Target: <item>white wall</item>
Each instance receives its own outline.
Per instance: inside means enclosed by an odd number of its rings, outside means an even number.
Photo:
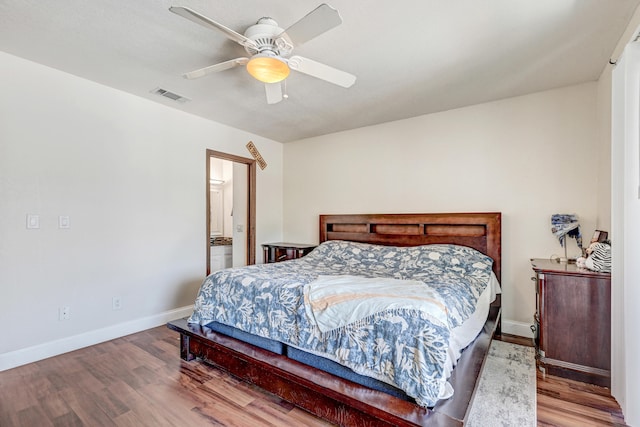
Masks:
[[[223,185],[224,194],[223,199],[223,237],[233,237],[233,211],[234,189],[234,175],[233,170],[234,166],[234,162],[226,160],[221,160],[224,184]],[[209,161],[218,160],[213,158]]]
[[[600,77],[597,83],[598,132],[598,167],[594,174],[593,184],[594,184],[598,200],[597,228],[601,230],[611,231],[611,84],[612,86],[611,74],[612,66],[608,65],[603,73]]]
[[[636,42],[628,44],[613,73],[612,146],[612,231],[612,259],[613,263],[612,278],[612,393],[618,400],[625,414],[625,420],[628,425],[640,425],[640,363],[640,343],[636,326],[640,320],[637,307],[640,302],[640,266],[638,262],[640,256],[640,168],[638,164],[640,132],[640,44]]]
[[[640,425],[640,409],[637,404],[640,400],[640,344],[636,327],[640,322],[640,312],[636,309],[640,303],[640,263],[640,227],[638,221],[640,214],[640,205],[638,201],[638,184],[640,172],[638,165],[638,115],[640,111],[639,87],[640,75],[640,48],[637,43],[628,44],[636,38],[640,25],[640,9],[637,8],[610,58],[618,64],[605,66],[598,82],[598,96],[601,145],[609,153],[603,153],[603,161],[608,158],[609,180],[605,175],[601,185],[600,210],[610,208],[610,216],[612,247],[612,316],[611,393],[621,405],[627,425]],[[609,205],[605,204],[607,191],[609,195]],[[610,183],[609,190],[603,187]]]
[[[233,207],[234,214],[232,218],[232,233],[229,235],[233,237],[233,267],[247,266],[247,259],[246,254],[248,225],[246,220],[247,216],[247,205],[248,195],[247,191],[249,184],[248,179],[248,165],[236,162],[232,162],[232,167],[235,184],[233,190]],[[256,257],[256,262],[262,262],[263,252],[259,243],[265,240],[257,240],[262,234],[258,234],[256,241],[257,250],[255,251]],[[264,206],[265,210],[272,210],[277,211],[279,216],[280,221],[282,216],[281,205],[274,206],[273,209],[270,205]],[[280,183],[279,191],[282,188]],[[281,202],[282,198],[277,201]]]
[[[0,239],[0,324],[4,325],[0,349],[0,370],[36,358],[108,338],[188,312],[204,274],[206,262],[205,175],[207,148],[250,158],[244,144],[252,139],[270,165],[257,173],[257,242],[282,239],[282,144],[188,114],[0,52]],[[26,214],[40,215],[40,230],[26,230]],[[57,228],[58,215],[69,215],[71,228],[63,231]],[[58,307],[71,307],[71,320],[58,321]],[[122,297],[123,309],[112,311],[113,296]],[[261,263],[261,249],[256,252]]]
[[[550,216],[554,213],[575,213],[579,215],[584,237],[588,239],[595,229],[597,210],[593,181],[598,161],[596,83],[590,83],[360,129],[284,144],[284,237],[286,241],[318,242],[318,215],[325,213],[361,213],[499,211],[503,213],[503,323],[505,332],[527,335],[535,310],[534,289],[529,259],[562,253],[562,249],[550,230]],[[569,249],[578,250],[571,239]]]

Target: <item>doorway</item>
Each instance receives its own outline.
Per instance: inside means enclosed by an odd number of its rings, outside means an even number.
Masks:
[[[255,160],[212,150],[206,149],[206,275],[212,273],[212,262],[214,266],[213,271],[228,266],[238,266],[255,264],[255,211],[256,189],[256,167]]]

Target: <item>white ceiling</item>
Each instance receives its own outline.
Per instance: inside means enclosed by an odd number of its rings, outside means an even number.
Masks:
[[[333,0],[328,3],[340,11],[344,23],[295,49],[295,53],[357,75],[356,85],[346,89],[293,71],[287,82],[288,99],[276,105],[267,105],[263,85],[250,77],[241,67],[191,80],[182,79],[181,73],[245,55],[243,48],[220,33],[203,27],[167,11],[171,5],[190,7],[240,33],[263,16],[271,16],[284,29],[318,6],[322,0],[132,0],[0,0],[0,50],[118,89],[278,141],[285,142],[579,83],[597,80],[640,0],[399,0],[393,1]],[[182,105],[150,93],[157,86],[192,99]]]

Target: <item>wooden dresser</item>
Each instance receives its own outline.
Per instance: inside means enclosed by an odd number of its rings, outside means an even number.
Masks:
[[[560,263],[543,259],[531,259],[532,267],[535,273],[536,291],[536,310],[534,327],[537,363],[540,369],[550,374],[610,388],[611,330],[611,279],[609,273],[599,273],[577,268],[575,264]]]
[[[277,242],[279,243],[272,243],[262,244],[264,255],[264,263],[273,263],[288,260],[300,258],[312,251],[317,245],[294,243]]]

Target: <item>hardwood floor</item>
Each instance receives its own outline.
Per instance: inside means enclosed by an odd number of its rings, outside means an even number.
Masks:
[[[0,373],[0,427],[92,426],[252,426],[327,426],[331,425],[257,388],[237,380],[221,371],[198,362],[184,362],[178,356],[179,336],[165,327],[153,329],[6,371]],[[606,389],[549,376],[543,378],[538,375],[538,426],[625,426],[618,404],[609,395]],[[502,340],[528,345],[528,340],[503,335]]]
[[[188,363],[179,359],[179,335],[163,326],[0,373],[0,427],[97,426],[244,426],[326,426],[331,425],[290,404],[245,383],[238,381],[221,371],[197,362]]]
[[[553,426],[564,427],[613,426],[626,426],[621,410],[618,404],[610,394],[609,389],[549,375],[544,376],[541,372],[537,370],[537,427]],[[521,345],[532,346],[531,339],[504,334],[499,339]]]
[[[608,389],[548,375],[544,379],[542,373],[538,372],[537,389],[537,406],[538,426],[573,426],[577,427],[592,426],[626,426],[619,405],[610,395]]]

